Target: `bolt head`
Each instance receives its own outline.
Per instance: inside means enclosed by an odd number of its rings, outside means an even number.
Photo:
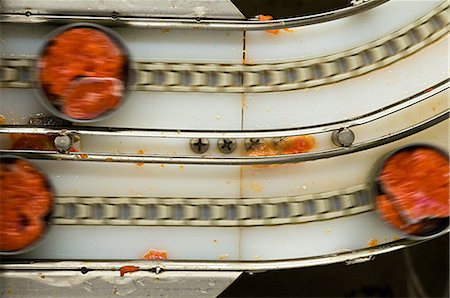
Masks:
[[[247,151],[251,150],[260,144],[261,144],[262,140],[263,139],[258,139],[252,138],[250,139],[246,139],[244,142],[245,147]]]
[[[63,136],[57,136],[54,140],[54,144],[56,148],[59,152],[67,152],[72,146],[72,139],[70,136],[66,135],[61,135]]]
[[[209,146],[209,142],[208,139],[196,138],[192,139],[191,138],[190,146],[191,150],[196,153],[200,154],[204,153],[208,150]]]
[[[354,132],[347,128],[343,128],[338,130],[337,130],[332,133],[332,139],[333,143],[337,146],[344,147],[349,147],[353,144],[355,137]]]
[[[218,148],[221,152],[225,154],[229,154],[233,152],[236,149],[237,145],[236,146],[236,141],[231,139],[225,138],[227,139],[219,139],[217,144]]]

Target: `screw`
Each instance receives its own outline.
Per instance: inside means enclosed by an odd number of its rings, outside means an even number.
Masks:
[[[354,132],[347,128],[341,128],[341,129],[333,131],[331,138],[332,142],[337,146],[344,147],[350,147],[354,141],[355,137]]]
[[[230,139],[226,138],[224,139],[219,139],[217,143],[217,145],[220,151],[225,154],[229,154],[233,152],[236,148],[237,147],[236,142],[237,141]]]
[[[152,271],[156,274],[159,274],[163,272],[163,268],[159,267],[161,266],[157,266],[154,268],[153,269]]]
[[[197,138],[193,138],[192,140],[191,138],[190,146],[192,151],[199,154],[205,153],[208,149],[209,147],[209,143],[208,139]]]
[[[245,147],[247,151],[254,149],[256,147],[261,144],[262,140],[260,139],[250,138],[252,139],[246,139],[244,143]]]
[[[113,11],[111,15],[112,20],[114,21],[118,20],[119,14],[118,12],[114,11]]]
[[[54,144],[58,152],[62,153],[66,153],[72,146],[72,139],[70,136],[66,135],[58,135],[54,140]]]

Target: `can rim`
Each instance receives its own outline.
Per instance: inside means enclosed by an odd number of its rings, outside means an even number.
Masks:
[[[120,109],[125,103],[129,96],[130,88],[134,81],[134,72],[131,66],[132,62],[130,53],[125,43],[120,35],[108,27],[93,23],[80,22],[64,25],[53,30],[44,38],[44,42],[40,47],[38,51],[38,55],[34,66],[35,72],[33,75],[34,78],[33,83],[35,92],[41,104],[50,112],[54,115],[65,120],[75,123],[91,123],[107,119]],[[46,93],[39,77],[40,69],[39,64],[43,55],[51,41],[60,34],[68,30],[75,28],[83,28],[85,27],[100,31],[105,34],[113,41],[115,45],[119,47],[125,56],[125,68],[124,91],[118,106],[103,113],[96,117],[89,119],[78,119],[70,117],[55,107],[48,97]]]
[[[51,201],[51,207],[49,211],[42,217],[45,221],[45,227],[43,231],[39,237],[31,243],[23,248],[18,250],[10,251],[4,251],[0,250],[0,255],[9,256],[14,255],[23,254],[32,250],[39,246],[44,240],[48,235],[48,234],[51,229],[53,221],[53,215],[55,208],[55,190],[54,185],[47,175],[43,170],[28,159],[17,155],[11,154],[6,155],[0,155],[0,162],[5,159],[9,159],[22,160],[28,163],[37,171],[43,176],[46,186],[52,195]]]
[[[378,216],[385,225],[394,230],[400,233],[405,237],[414,240],[421,240],[430,239],[444,234],[448,232],[449,224],[449,217],[443,217],[440,224],[433,230],[424,235],[408,233],[396,227],[385,220],[384,221],[383,213],[378,209],[376,199],[378,194],[385,194],[394,206],[395,207],[392,201],[392,195],[383,186],[380,178],[380,174],[387,161],[396,154],[402,151],[411,150],[418,148],[427,148],[433,150],[449,160],[449,155],[445,150],[435,145],[427,143],[411,143],[399,147],[388,152],[376,161],[372,176],[372,187],[371,185],[373,196],[375,209]]]

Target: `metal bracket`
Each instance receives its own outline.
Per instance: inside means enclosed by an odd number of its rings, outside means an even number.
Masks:
[[[28,271],[16,270],[8,270],[0,272],[0,282],[2,286],[2,293],[7,297],[107,297],[116,296],[149,297],[216,297],[242,274],[238,271],[217,271],[213,272],[203,271],[162,272],[158,274],[144,270],[126,274],[121,277],[119,271],[109,270],[93,270],[84,274],[79,271],[53,270],[32,270]]]

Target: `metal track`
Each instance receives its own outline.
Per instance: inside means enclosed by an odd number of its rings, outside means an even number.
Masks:
[[[194,138],[217,139],[223,138],[236,139],[248,139],[279,138],[303,135],[312,135],[330,132],[344,128],[350,128],[361,125],[367,124],[400,111],[404,109],[424,101],[449,89],[450,85],[450,79],[447,79],[418,93],[392,104],[366,114],[346,120],[305,127],[301,127],[278,129],[252,130],[189,130],[157,129],[112,127],[84,126],[65,126],[61,127],[57,126],[15,125],[0,125],[0,134],[41,134],[52,135],[73,134],[81,137],[86,136],[111,137],[136,137],[159,138],[181,138],[190,139]]]
[[[295,163],[339,156],[366,150],[396,141],[424,130],[448,119],[450,114],[450,109],[447,109],[442,112],[426,120],[399,131],[391,133],[381,137],[354,144],[350,147],[343,147],[321,150],[305,153],[268,156],[243,156],[235,157],[213,156],[203,156],[199,157],[191,156],[144,155],[132,154],[99,153],[81,152],[71,152],[66,154],[58,153],[51,151],[24,150],[17,150],[1,149],[0,154],[16,154],[31,159],[58,160],[93,162],[113,162],[136,163],[178,164],[220,165],[266,165]]]
[[[358,185],[343,190],[309,195],[286,197],[244,199],[172,198],[115,197],[57,197],[53,217],[53,223],[61,225],[111,225],[146,226],[260,226],[293,224],[330,219],[362,213],[373,209],[371,190],[369,185]]]
[[[449,232],[448,228],[447,230],[426,240],[417,240],[403,239],[373,247],[366,248],[325,255],[300,258],[296,259],[265,261],[185,261],[136,260],[134,261],[127,260],[125,265],[134,266],[138,266],[140,270],[153,272],[194,270],[195,271],[242,271],[259,272],[269,270],[299,268],[345,262],[347,265],[356,264],[372,260],[375,256],[401,249],[433,239]],[[0,264],[0,269],[5,270],[14,270],[25,273],[30,270],[50,271],[61,270],[79,271],[81,276],[83,267],[89,271],[117,271],[124,265],[124,261],[35,261],[23,263],[11,260],[4,263]]]
[[[381,68],[391,64],[421,49],[448,34],[449,30],[448,0],[431,12],[410,25],[385,37],[363,46],[339,53],[323,57],[300,61],[281,63],[256,65],[236,64],[165,63],[155,63],[139,61],[134,62],[134,67],[136,74],[136,81],[132,89],[138,91],[204,92],[235,93],[251,93],[272,92],[294,90],[334,83],[361,75]],[[34,59],[8,59],[2,58],[0,62],[1,73],[0,88],[31,88],[32,84]]]
[[[56,23],[79,22],[99,22],[107,25],[152,28],[187,29],[230,30],[261,30],[291,28],[325,22],[357,14],[377,6],[389,0],[367,0],[360,4],[346,7],[344,8],[312,15],[280,19],[268,21],[246,20],[216,19],[211,19],[198,17],[180,18],[175,17],[169,18],[157,18],[147,16],[148,12],[148,7],[143,6],[137,15],[127,15],[126,8],[119,4],[120,9],[124,10],[121,14],[114,12],[110,14],[105,14],[105,9],[98,11],[89,11],[96,16],[81,13],[77,14],[65,14],[51,6],[47,6],[41,1],[27,1],[25,8],[19,4],[15,4],[16,1],[5,1],[3,9],[0,15],[0,22],[19,23]],[[77,10],[85,11],[84,6]],[[113,7],[118,6],[113,3]]]

